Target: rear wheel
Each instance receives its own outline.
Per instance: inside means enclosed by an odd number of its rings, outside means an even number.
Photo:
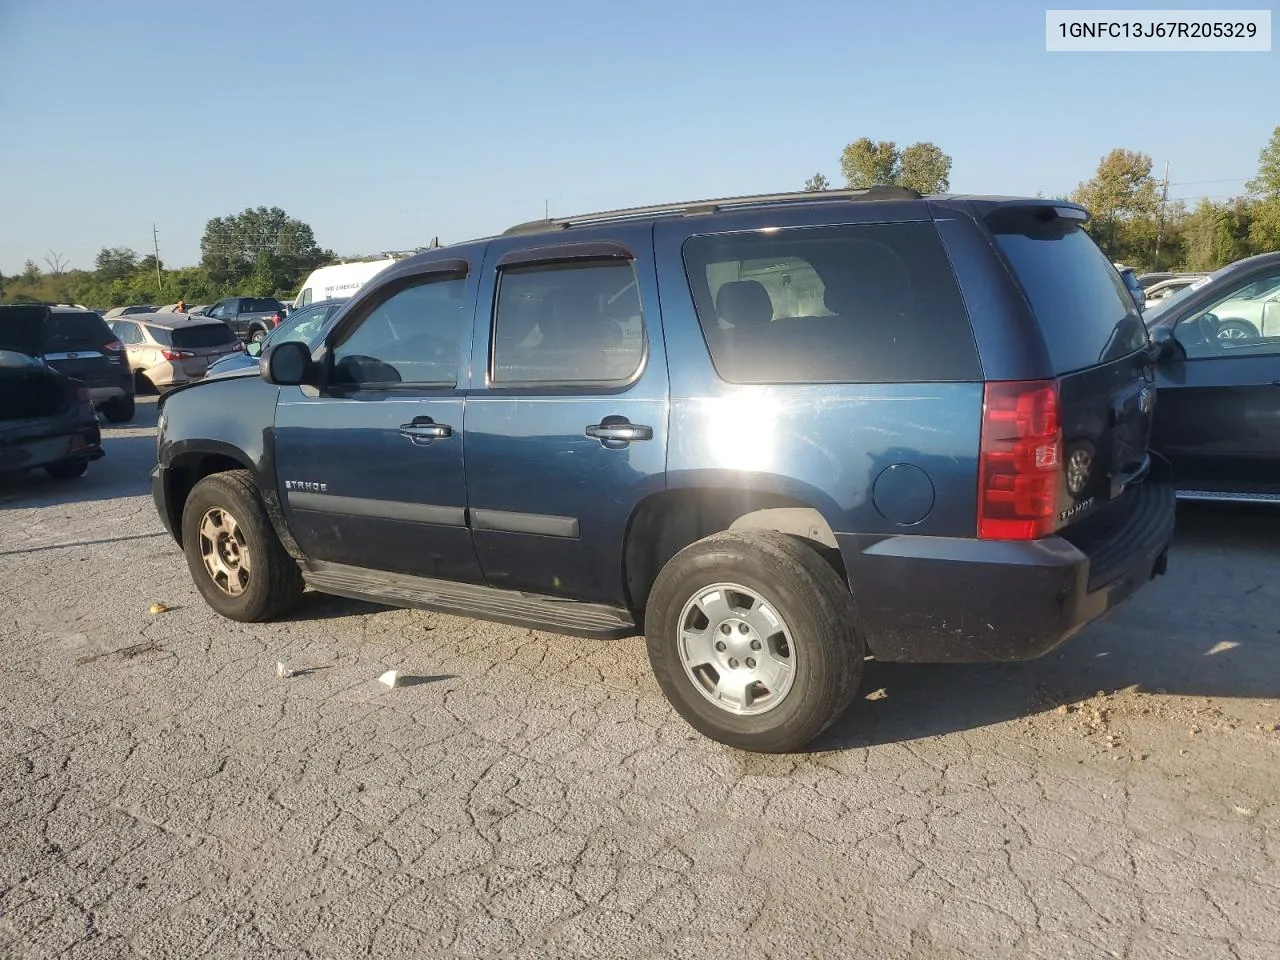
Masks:
[[[248,470],[237,470],[209,475],[195,484],[185,504],[182,517],[183,549],[196,587],[215,612],[231,619],[248,622],[266,621],[285,612],[296,603],[305,588],[298,566],[279,543]]]
[[[256,328],[251,331],[249,342],[254,343],[260,343],[265,339],[267,335],[265,330],[261,328]]]
[[[83,460],[77,461],[64,461],[47,465],[44,469],[51,478],[57,480],[69,480],[79,478],[87,472],[88,462]]]
[[[150,395],[158,392],[154,385],[147,376],[138,371],[135,375],[135,392],[139,395]]]
[[[656,678],[673,707],[700,733],[727,745],[758,752],[789,752],[802,748],[841,715],[850,705],[861,679],[865,650],[852,597],[842,578],[817,551],[798,538],[769,532],[722,532],[697,542],[676,555],[661,571],[651,593],[646,614],[647,649]]]
[[[125,395],[112,398],[102,406],[103,415],[110,423],[123,423],[132,420],[135,414],[136,403],[134,395]]]

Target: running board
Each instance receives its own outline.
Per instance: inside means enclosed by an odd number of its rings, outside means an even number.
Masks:
[[[311,562],[303,567],[302,573],[307,584],[320,592],[395,606],[419,608],[461,616],[490,620],[551,632],[601,639],[615,639],[634,635],[639,632],[633,617],[624,609],[489,587],[379,571],[339,564]]]
[[[1257,493],[1221,491],[1187,490],[1178,490],[1176,495],[1179,500],[1191,501],[1226,502],[1257,504],[1280,504],[1280,493],[1257,492]]]

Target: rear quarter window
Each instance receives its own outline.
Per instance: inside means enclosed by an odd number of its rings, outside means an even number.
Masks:
[[[996,240],[1023,289],[1035,315],[1056,373],[1062,374],[1102,364],[1131,354],[1147,345],[1147,330],[1121,277],[1089,235],[1075,223],[1058,219],[1046,223],[1025,215],[1014,215],[989,221]]]
[[[981,370],[964,303],[933,222],[905,222],[694,236],[685,242],[684,259],[698,318],[718,376],[732,383],[827,383],[965,381],[981,379]]]
[[[244,313],[273,312],[281,309],[282,305],[278,300],[267,298],[242,298],[239,307],[239,312]]]

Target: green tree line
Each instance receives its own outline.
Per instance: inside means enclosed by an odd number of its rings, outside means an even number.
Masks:
[[[1089,209],[1093,217],[1088,229],[1109,258],[1140,270],[1213,270],[1249,255],[1280,250],[1280,126],[1260,153],[1257,175],[1246,184],[1244,195],[1217,202],[1204,197],[1191,208],[1182,200],[1166,201],[1161,183],[1154,177],[1152,159],[1145,154],[1117,147],[1102,158],[1093,177],[1079,185],[1069,198]],[[874,141],[864,137],[845,146],[840,158],[841,170],[848,188],[861,188],[878,184],[910,187],[924,194],[948,191],[952,158],[932,143],[918,143],[901,149],[892,141]],[[805,182],[804,191],[831,190],[829,179],[819,171]]]
[[[29,258],[19,275],[0,279],[0,301],[77,303],[100,308],[143,303],[162,305],[184,299],[188,304],[207,303],[229,295],[293,297],[310,270],[336,259],[332,251],[318,247],[311,227],[277,207],[258,207],[208,221],[201,242],[202,261],[197,266],[169,269],[153,255],[142,256],[128,247],[104,247],[97,255],[93,269],[68,269],[62,256],[51,251],[43,259],[44,267]]]

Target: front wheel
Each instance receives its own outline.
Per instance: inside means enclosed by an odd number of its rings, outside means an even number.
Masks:
[[[690,725],[709,738],[734,747],[757,752],[778,753],[799,750],[834,722],[850,705],[861,679],[865,650],[851,593],[839,573],[813,548],[797,538],[775,532],[734,532],[715,534],[680,551],[661,571],[651,593],[646,613],[647,650],[657,681],[672,705]]]
[[[114,423],[123,423],[131,421],[135,417],[136,407],[135,395],[128,394],[112,398],[102,406],[102,412],[107,421]]]
[[[245,622],[260,622],[274,618],[294,605],[305,589],[298,565],[280,544],[248,470],[234,470],[210,475],[196,483],[184,506],[182,519],[183,549],[196,587],[213,610],[227,618]]]

